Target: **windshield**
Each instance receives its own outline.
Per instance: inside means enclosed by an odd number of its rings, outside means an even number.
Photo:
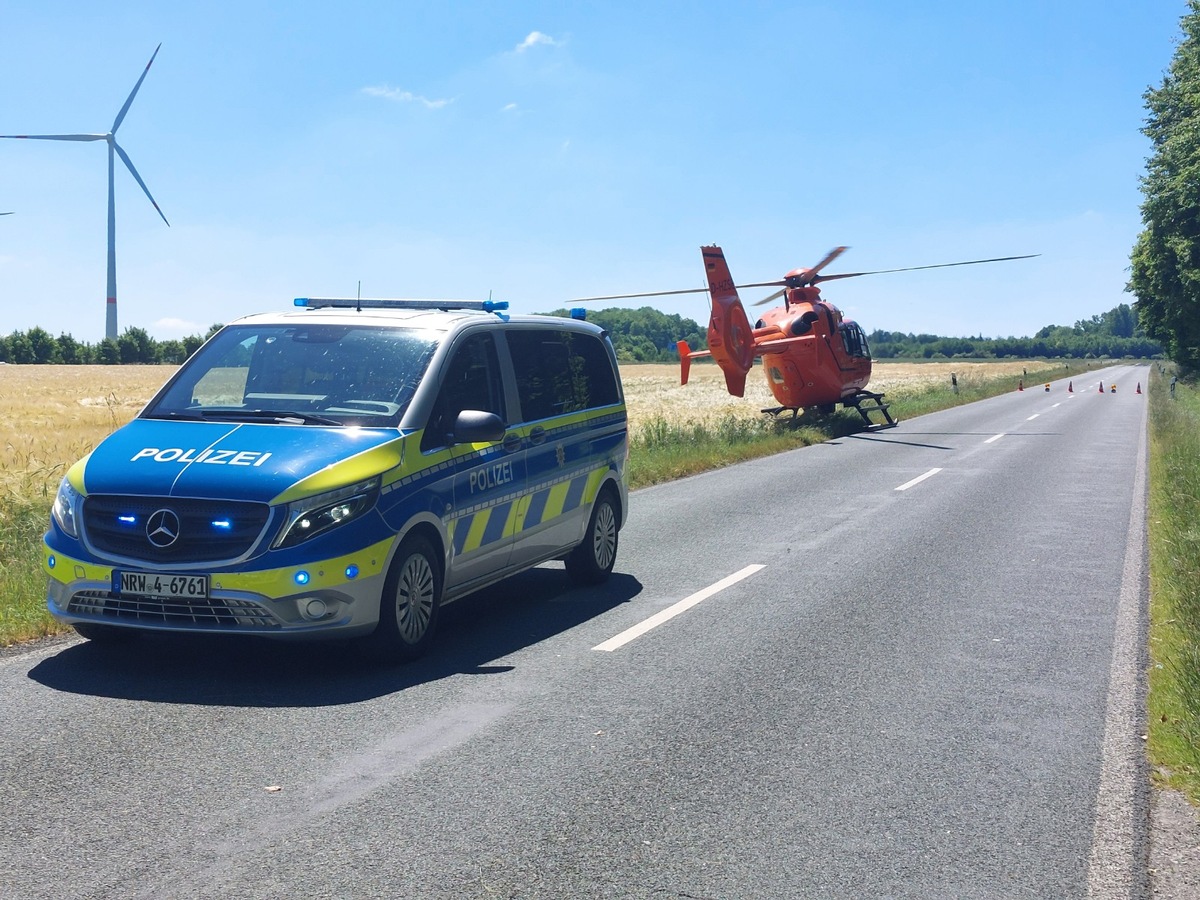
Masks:
[[[328,425],[395,426],[409,402],[437,345],[436,333],[389,327],[323,324],[255,325],[229,325],[195,353],[141,415],[146,418],[191,418],[209,420],[266,421]]]

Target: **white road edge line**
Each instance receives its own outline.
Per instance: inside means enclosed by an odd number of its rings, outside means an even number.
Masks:
[[[1094,827],[1088,871],[1087,896],[1093,900],[1148,896],[1149,886],[1146,882],[1144,832],[1148,818],[1147,776],[1144,745],[1140,737],[1146,731],[1144,700],[1146,685],[1141,650],[1146,644],[1147,612],[1143,607],[1147,587],[1146,503],[1147,408],[1144,404],[1121,583],[1116,612],[1099,781],[1095,805]]]
[[[610,652],[616,650],[706,599],[765,568],[763,564],[752,564],[705,588],[679,601],[596,646],[592,650]]]
[[[1041,414],[1034,414],[1029,417],[1028,417],[1026,421],[1032,421],[1032,420],[1037,418]]]
[[[985,444],[989,444],[998,440],[1003,437],[1007,433],[1000,433],[989,438],[984,441]]]
[[[943,468],[934,468],[923,474],[895,488],[895,491],[904,491],[922,482],[943,470]]]

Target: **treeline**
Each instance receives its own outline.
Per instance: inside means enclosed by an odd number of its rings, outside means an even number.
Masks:
[[[1045,326],[1032,337],[985,338],[981,337],[951,338],[927,334],[912,334],[877,330],[867,335],[872,355],[878,358],[952,358],[956,357],[1005,358],[1152,358],[1164,354],[1163,346],[1146,335],[1138,325],[1136,314],[1128,304],[1121,304],[1106,313],[1076,322],[1074,326]]]
[[[677,314],[666,314],[649,306],[636,309],[613,308],[587,311],[587,320],[599,325],[609,332],[619,361],[626,362],[678,362],[677,342],[684,339],[692,349],[707,349],[706,329],[690,318],[684,318]],[[549,315],[569,316],[566,309],[558,309]]]
[[[960,338],[877,330],[867,335],[871,351],[875,358],[1123,358],[1151,358],[1163,354],[1162,345],[1146,336],[1138,326],[1136,315],[1129,305],[1122,304],[1108,312],[1068,326],[1046,326],[1031,338]],[[157,341],[141,328],[128,328],[115,341],[106,339],[94,345],[78,341],[67,333],[55,338],[40,327],[0,337],[0,361],[23,364],[180,364],[222,326],[214,324],[204,336],[194,335],[178,340]],[[678,362],[677,341],[685,339],[692,349],[707,349],[706,329],[694,320],[647,307],[636,309],[612,308],[587,312],[587,319],[609,331],[620,362]],[[550,315],[570,315],[566,309],[558,309]]]
[[[157,341],[143,329],[130,327],[115,340],[105,339],[96,344],[78,341],[69,334],[62,334],[56,338],[43,329],[36,327],[24,332],[16,330],[6,337],[0,336],[0,361],[18,364],[62,364],[73,365],[96,364],[108,365],[125,364],[180,364],[220,328],[220,324],[213,324],[204,336],[194,335],[178,340]]]

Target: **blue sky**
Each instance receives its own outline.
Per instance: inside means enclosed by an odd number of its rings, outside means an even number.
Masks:
[[[171,223],[168,229],[118,159],[116,183],[119,322],[166,340],[245,314],[286,307],[296,295],[377,296],[507,298],[516,312],[549,311],[579,296],[699,287],[703,282],[699,246],[720,243],[739,282],[772,280],[843,243],[851,248],[828,272],[880,269],[1036,252],[1039,259],[835,281],[823,293],[866,328],[954,335],[1027,336],[1046,324],[1070,324],[1127,301],[1128,254],[1141,227],[1139,182],[1150,147],[1142,134],[1145,88],[1158,85],[1174,51],[1184,0],[1034,0],[685,3],[393,2],[24,3],[0,0],[0,134],[106,133],[158,43],[163,46],[116,136]],[[37,326],[94,343],[104,336],[106,159],[103,142],[0,141],[0,212],[0,285],[0,335]],[[644,302],[705,322],[708,302],[699,295]]]

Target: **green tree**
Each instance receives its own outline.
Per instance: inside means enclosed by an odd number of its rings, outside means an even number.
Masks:
[[[157,343],[157,358],[160,363],[179,364],[183,362],[188,354],[185,352],[184,345],[181,340],[168,340]]]
[[[1151,141],[1153,151],[1142,179],[1142,217],[1144,226],[1131,253],[1132,273],[1128,287],[1137,297],[1138,317],[1147,334],[1165,344],[1168,354],[1185,370],[1200,370],[1200,0],[1188,0],[1189,12],[1180,19],[1183,34],[1162,84],[1144,93],[1148,115],[1143,132]]]
[[[104,338],[97,347],[96,358],[96,363],[104,365],[116,365],[121,363],[121,354],[117,341],[110,338]]]
[[[185,359],[189,357],[204,343],[205,339],[198,335],[190,335],[182,339]]]
[[[39,327],[33,327],[26,335],[32,349],[35,363],[42,364],[52,364],[60,361],[58,343],[48,332]]]
[[[15,330],[8,338],[9,358],[11,362],[21,364],[29,364],[36,361],[33,345],[26,334]]]
[[[155,342],[143,328],[128,327],[117,341],[121,364],[137,363],[142,364],[149,364],[157,361],[157,354]]]
[[[56,340],[58,347],[58,354],[61,361],[65,364],[78,364],[83,362],[82,355],[83,347],[68,333],[62,333]]]

